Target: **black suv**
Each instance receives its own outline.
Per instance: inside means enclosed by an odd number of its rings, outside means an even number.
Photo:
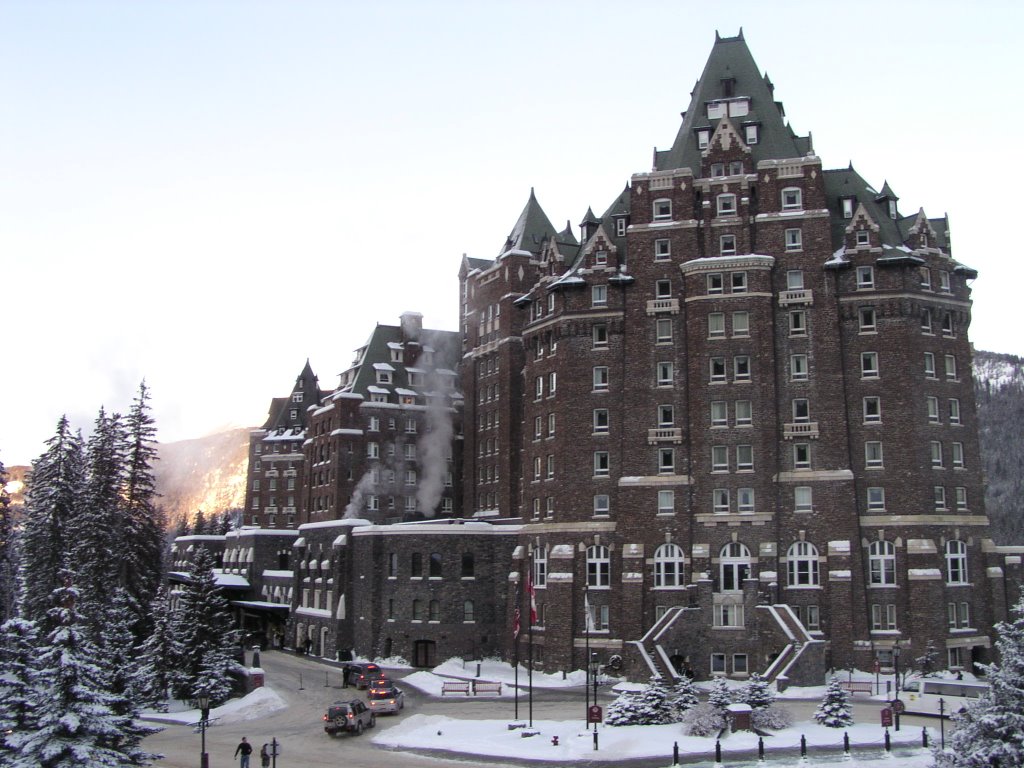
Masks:
[[[377,664],[371,663],[350,663],[346,665],[349,672],[349,683],[359,690],[362,690],[370,687],[378,680],[385,676],[385,672]]]
[[[337,701],[331,704],[327,712],[323,717],[324,723],[324,729],[329,735],[334,736],[341,732],[347,732],[357,735],[361,734],[364,728],[371,728],[375,726],[375,713],[369,710],[365,703],[357,698],[350,701]]]

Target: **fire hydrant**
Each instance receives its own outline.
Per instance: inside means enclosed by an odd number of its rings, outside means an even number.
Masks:
[[[551,742],[553,746],[559,746],[559,737],[560,736],[556,735],[552,737]]]

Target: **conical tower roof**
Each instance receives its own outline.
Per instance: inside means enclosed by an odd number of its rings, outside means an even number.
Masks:
[[[555,229],[539,204],[531,187],[530,197],[520,216],[506,240],[500,253],[505,253],[511,251],[527,251],[536,255],[540,252],[543,242],[557,233]]]

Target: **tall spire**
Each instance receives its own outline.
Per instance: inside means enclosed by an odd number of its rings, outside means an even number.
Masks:
[[[506,240],[500,252],[505,253],[509,251],[522,251],[539,254],[544,241],[555,235],[556,231],[537,201],[533,188],[531,188],[529,199],[520,216]]]

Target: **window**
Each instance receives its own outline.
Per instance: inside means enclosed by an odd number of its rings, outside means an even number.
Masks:
[[[955,487],[955,503],[958,511],[962,511],[966,510],[968,506],[967,499],[967,491],[966,487]]]
[[[921,319],[921,331],[925,334],[933,334],[932,314],[931,310],[927,308],[922,310]]]
[[[787,228],[785,231],[785,249],[787,252],[798,251],[802,250],[802,230],[799,228]]]
[[[607,366],[595,366],[593,369],[593,387],[594,391],[606,391],[609,387],[609,370]]]
[[[549,454],[546,458],[546,478],[550,480],[554,478],[555,471],[554,470],[554,454]]]
[[[474,602],[471,600],[465,600],[463,603],[463,623],[475,623],[475,611]]]
[[[948,407],[949,423],[953,425],[958,425],[961,423],[960,412],[960,404],[959,399],[948,399]]]
[[[609,549],[602,545],[589,546],[586,552],[587,587],[610,588],[610,556]]]
[[[945,355],[945,374],[947,379],[952,380],[958,380],[956,358],[952,355]]]
[[[535,379],[535,398],[538,399],[542,398],[544,393],[544,376],[536,376]]]
[[[596,285],[592,287],[592,306],[607,306],[607,285]]]
[[[793,460],[795,469],[809,469],[811,466],[811,452],[809,443],[793,443]]]
[[[421,553],[412,553],[410,560],[410,576],[414,578],[422,578],[423,574],[423,565]]]
[[[758,143],[758,125],[744,125],[745,140],[746,144],[751,145]]]
[[[734,381],[742,382],[751,380],[751,364],[749,356],[744,355],[734,357]]]
[[[710,360],[710,382],[723,382],[726,380],[725,365],[725,358],[721,357],[712,357]]]
[[[878,352],[861,352],[861,375],[862,379],[879,378]]]
[[[442,556],[438,553],[431,553],[429,560],[429,577],[434,578],[440,578],[442,575]]]
[[[734,272],[730,274],[731,282],[731,293],[743,293],[747,292],[747,272]]]
[[[954,468],[959,469],[963,469],[965,465],[964,456],[963,443],[959,442],[953,442],[951,446],[952,462]]]
[[[754,467],[752,445],[737,445],[736,450],[737,471],[752,471]]]
[[[608,332],[607,325],[602,323],[592,326],[592,342],[594,348],[602,348],[608,346]]]
[[[792,400],[792,407],[793,421],[798,422],[805,423],[810,421],[809,410],[809,401],[804,398],[800,398]]]
[[[655,240],[654,245],[654,261],[665,261],[671,259],[671,240],[663,238]]]
[[[751,557],[749,549],[740,542],[730,542],[723,547],[720,552],[720,591],[741,591],[743,581],[750,576],[750,561]]]
[[[935,357],[933,353],[929,352],[924,352],[924,373],[927,378],[936,378]]]
[[[959,603],[951,602],[947,604],[948,627],[953,630],[970,627],[970,605],[966,602]]]
[[[723,675],[726,673],[726,655],[723,653],[711,653],[710,668],[711,672],[713,675],[717,673]]]
[[[556,413],[549,413],[547,420],[547,437],[550,438],[555,435],[556,427]]]
[[[735,337],[746,337],[750,335],[749,312],[744,311],[732,312],[732,335]]]
[[[728,423],[727,414],[727,405],[725,401],[712,401],[711,406],[711,427],[726,427]]]
[[[858,266],[856,272],[857,290],[865,290],[874,288],[874,284],[873,267],[869,266]]]
[[[663,404],[658,406],[658,427],[671,427],[674,422],[674,406],[670,404]]]
[[[944,511],[947,509],[946,502],[946,496],[945,487],[941,486],[934,486],[933,492],[935,511]]]
[[[712,177],[714,178],[725,177],[725,167],[726,167],[724,163],[719,162],[717,163],[712,163],[710,172]]]
[[[755,493],[753,488],[739,488],[737,491],[737,511],[742,514],[752,514],[755,510]]]
[[[868,487],[866,491],[867,503],[867,509],[871,511],[884,511],[886,506],[885,501],[885,489],[881,487]]]
[[[543,547],[536,547],[532,549],[533,557],[533,584],[535,588],[542,588],[546,587],[547,564],[547,546]]]
[[[938,397],[928,396],[926,398],[926,408],[928,421],[931,423],[939,423],[939,412]]]
[[[794,510],[798,512],[809,512],[813,511],[813,489],[809,486],[798,486],[794,488]]]
[[[858,247],[870,245],[870,232],[866,229],[858,229],[855,234],[856,240],[855,242]]]
[[[672,490],[658,490],[658,503],[657,514],[662,515],[673,515],[675,511],[675,492]]]
[[[540,456],[534,457],[534,468],[533,477],[534,481],[538,481],[541,479],[542,471],[542,460]]]
[[[804,381],[808,379],[808,359],[806,354],[795,354],[790,356],[790,378],[794,381]]]
[[[880,398],[876,396],[863,397],[863,419],[864,423],[881,423],[881,415]]]
[[[853,218],[854,210],[854,198],[847,197],[841,199],[842,209],[842,215],[844,219],[849,219]]]
[[[671,280],[667,279],[660,279],[655,282],[655,292],[656,298],[667,298],[671,297]]]
[[[792,544],[788,551],[787,560],[788,586],[792,587],[799,586],[816,586],[820,585],[818,552],[815,546],[809,542],[799,541]]]
[[[895,547],[891,542],[884,540],[879,540],[871,543],[868,556],[869,566],[869,584],[881,586],[895,584]]]
[[[594,409],[593,414],[593,433],[598,434],[606,434],[609,430],[609,411],[606,409]]]
[[[730,511],[730,490],[722,488],[713,489],[712,497],[713,503],[713,514],[728,514]]]
[[[792,337],[802,337],[807,335],[807,325],[806,312],[802,310],[789,311],[789,335]]]
[[[782,210],[786,211],[793,210],[800,210],[802,207],[802,193],[800,189],[796,188],[787,188],[782,190],[781,195],[781,202]]]
[[[379,444],[375,442],[367,443],[367,458],[374,459],[379,458]]]
[[[864,443],[865,461],[865,465],[869,468],[881,468],[883,464],[882,445],[881,441],[868,441]]]
[[[714,606],[713,619],[713,625],[717,627],[744,627],[743,605],[735,603],[722,603]]]
[[[673,448],[660,448],[658,452],[658,474],[675,474],[675,465],[674,460],[675,456]]]
[[[626,235],[627,223],[626,219],[623,217],[619,217],[615,219],[616,227],[616,237],[622,237]]]
[[[662,198],[653,201],[653,221],[668,221],[672,219],[672,204],[671,200]]]
[[[939,291],[948,293],[951,292],[950,272],[943,270],[939,270]]]
[[[859,310],[859,333],[874,333],[876,330],[876,315],[874,307],[861,307]]]
[[[943,459],[942,445],[940,441],[930,441],[930,456],[931,466],[934,468],[941,468],[944,466]]]
[[[674,366],[672,362],[668,361],[665,361],[657,363],[657,386],[672,386],[673,382]]]
[[[727,446],[721,446],[717,445],[712,447],[712,472],[721,472],[728,471],[729,467],[728,460],[728,450]]]
[[[422,601],[418,599],[414,599],[412,603],[412,621],[423,621],[423,608]]]
[[[729,193],[725,193],[717,196],[717,216],[732,216],[736,215],[736,195]]]
[[[802,290],[804,287],[804,275],[802,270],[788,270],[786,274],[787,280],[787,290]]]
[[[734,235],[728,234],[726,235],[721,235],[719,239],[719,246],[720,255],[724,256],[729,255],[734,255],[736,252],[736,239]]]
[[[963,541],[953,540],[946,542],[945,551],[947,584],[968,584],[967,561],[967,547]]]
[[[440,619],[440,606],[439,601],[435,599],[436,600],[430,600],[428,604],[428,620],[432,622],[438,622]]]
[[[707,294],[721,294],[724,290],[724,283],[722,274],[718,273],[707,274]]]
[[[737,400],[734,405],[735,417],[735,427],[752,426],[752,403],[748,400]]]
[[[951,312],[946,312],[943,314],[942,325],[942,334],[946,337],[954,337],[955,335],[953,316]]]
[[[557,384],[557,372],[550,372],[548,375],[548,396],[551,397],[556,394]]]
[[[698,149],[705,149],[709,145],[710,137],[710,129],[699,129],[696,133]]]
[[[605,494],[598,494],[594,496],[593,507],[593,512],[595,516],[608,516],[610,509],[610,497]]]
[[[897,627],[896,622],[896,604],[871,604],[871,627],[872,631],[895,631]]]
[[[543,418],[540,416],[536,416],[534,420],[534,439],[537,440],[541,439],[543,435]],[[488,449],[487,453],[489,454],[490,450]],[[488,439],[488,445],[490,442]]]
[[[672,320],[668,318],[658,318],[656,321],[656,343],[672,343]]]
[[[684,570],[685,560],[682,548],[678,544],[664,543],[656,549],[654,555],[654,587],[679,587],[684,585]]]
[[[923,266],[919,268],[920,287],[925,290],[931,290],[932,286],[931,273],[929,268]]]
[[[708,338],[725,338],[725,317],[724,313],[717,312],[708,314]]]
[[[606,451],[595,451],[593,457],[593,462],[594,476],[603,477],[608,476],[610,471],[609,464],[609,453]]]

